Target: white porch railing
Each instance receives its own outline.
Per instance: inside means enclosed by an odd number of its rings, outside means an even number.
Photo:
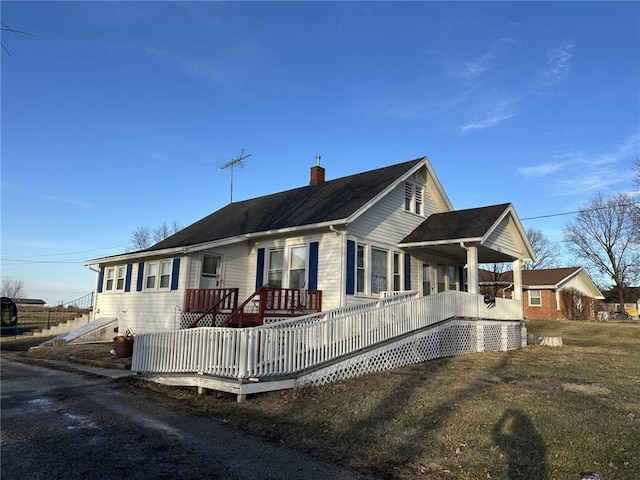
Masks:
[[[408,298],[399,301],[397,296],[362,306],[350,307],[339,312],[318,314],[252,328],[239,329],[231,328],[205,327],[175,331],[140,334],[135,337],[132,370],[141,373],[193,373],[240,379],[257,379],[287,375],[314,367],[341,357],[451,318],[463,317],[522,320],[520,301],[502,299],[489,309],[481,296],[457,291],[448,291],[429,296]]]

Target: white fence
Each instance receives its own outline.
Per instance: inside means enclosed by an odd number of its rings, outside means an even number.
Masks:
[[[501,299],[492,307],[485,306],[482,296],[456,291],[449,291],[423,297],[408,295],[400,301],[396,296],[366,305],[245,329],[208,327],[142,334],[136,336],[131,370],[141,373],[185,373],[206,374],[237,379],[261,379],[288,375],[308,369],[438,323],[448,319],[464,317],[505,320],[522,320],[521,302]]]

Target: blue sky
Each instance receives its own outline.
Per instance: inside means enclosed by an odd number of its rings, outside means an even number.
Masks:
[[[94,290],[95,274],[80,263],[85,260],[126,251],[134,228],[179,221],[184,227],[228,203],[230,194],[230,172],[217,167],[245,150],[251,154],[243,169],[234,170],[234,201],[306,185],[318,153],[330,179],[427,155],[456,209],[512,202],[525,226],[542,230],[552,242],[562,242],[561,229],[571,216],[526,219],[574,211],[595,194],[631,190],[632,163],[640,154],[640,2],[179,2],[1,2],[3,24],[34,36],[2,31],[1,109],[2,276],[23,279],[27,296],[45,299],[50,304],[71,300]]]

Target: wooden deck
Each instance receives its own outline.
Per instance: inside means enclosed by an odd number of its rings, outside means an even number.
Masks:
[[[322,311],[322,291],[267,287],[260,287],[242,303],[238,305],[238,288],[205,289],[188,289],[186,293],[183,314],[191,319],[186,326],[192,328],[200,326],[235,327],[261,326],[266,318],[296,317]]]

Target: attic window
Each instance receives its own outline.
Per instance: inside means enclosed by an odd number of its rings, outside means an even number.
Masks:
[[[418,215],[423,215],[423,190],[422,186],[411,182],[405,182],[404,188],[405,192],[404,210]]]

